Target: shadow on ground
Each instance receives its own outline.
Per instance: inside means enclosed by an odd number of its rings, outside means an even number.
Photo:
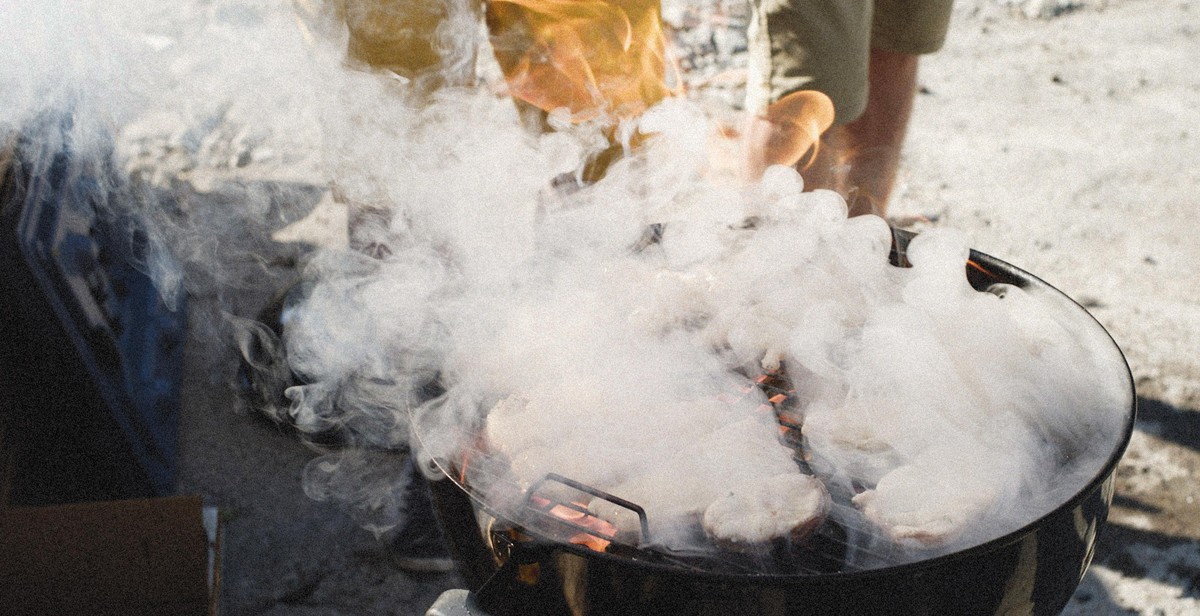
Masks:
[[[1166,613],[1158,602],[1200,601],[1200,509],[1195,502],[1194,478],[1197,461],[1200,457],[1200,411],[1178,408],[1160,400],[1138,398],[1139,414],[1136,425],[1138,442],[1130,449],[1117,472],[1118,484],[1109,523],[1104,530],[1097,548],[1097,557],[1065,613],[1072,615],[1096,614],[1101,616],[1136,613]]]

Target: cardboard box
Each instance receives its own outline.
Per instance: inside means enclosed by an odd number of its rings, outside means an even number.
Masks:
[[[103,502],[44,507],[27,507],[0,510],[0,612],[16,615],[76,614],[137,616],[216,615],[219,603],[220,531],[215,509],[203,507],[199,497],[170,497],[164,498]]]

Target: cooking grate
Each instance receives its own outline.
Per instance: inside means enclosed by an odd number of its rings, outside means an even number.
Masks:
[[[479,494],[472,486],[486,486],[487,494],[523,495],[516,502],[500,511],[486,504],[494,499],[475,498],[476,505],[485,510],[488,539],[493,554],[503,558],[512,542],[545,541],[573,544],[607,554],[679,567],[686,570],[722,573],[805,575],[860,570],[865,562],[877,567],[899,561],[887,546],[867,545],[861,538],[871,536],[867,522],[850,502],[853,492],[830,486],[834,510],[820,528],[801,542],[780,538],[750,553],[719,547],[708,541],[697,521],[689,530],[689,544],[699,547],[688,549],[669,548],[655,541],[651,534],[648,516],[643,506],[566,476],[551,473],[525,488],[481,445],[465,458],[457,476],[469,493]],[[733,403],[759,392],[766,400],[758,410],[773,413],[780,429],[779,441],[794,450],[793,458],[803,472],[812,474],[802,432],[802,420],[795,411],[796,392],[784,369],[759,375],[728,400]],[[588,506],[596,498],[638,520],[636,532],[624,531],[596,515]]]

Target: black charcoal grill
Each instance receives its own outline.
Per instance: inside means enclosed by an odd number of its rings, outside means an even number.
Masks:
[[[1136,412],[1132,381],[1126,370],[1131,400],[1123,412],[1123,430],[1101,470],[1073,497],[1026,526],[975,547],[924,560],[865,570],[845,568],[847,549],[864,549],[847,541],[847,528],[829,522],[800,546],[780,540],[763,553],[745,554],[722,552],[672,553],[640,547],[649,543],[646,513],[638,505],[564,477],[552,474],[526,492],[518,514],[503,515],[467,493],[460,465],[440,460],[437,471],[443,477],[431,485],[438,516],[471,593],[455,596],[453,608],[435,607],[430,614],[542,615],[587,616],[610,615],[970,614],[1057,614],[1066,605],[1087,569],[1113,497],[1115,468],[1130,438]],[[966,272],[972,287],[982,291],[997,283],[1053,290],[1064,303],[1074,303],[1038,278],[990,256],[972,251]],[[606,500],[637,518],[640,536],[596,527],[586,510],[561,497],[565,490]],[[799,427],[787,413],[788,382],[780,375],[765,375],[756,382],[769,399],[781,427],[781,438],[797,450],[797,462],[804,465]],[[905,267],[904,250],[912,234],[898,231],[891,261]],[[1100,328],[1085,310],[1076,306],[1081,327]],[[555,506],[568,509],[567,516],[550,513]]]

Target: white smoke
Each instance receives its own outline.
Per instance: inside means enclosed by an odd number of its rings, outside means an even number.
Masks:
[[[363,373],[398,384],[391,400],[420,401],[412,390],[435,375],[447,392],[415,409],[424,456],[459,461],[481,435],[502,463],[481,470],[507,481],[470,487],[503,510],[548,472],[563,475],[646,507],[655,543],[688,548],[688,523],[724,494],[761,477],[798,472],[768,419],[754,413],[759,399],[723,402],[758,372],[785,366],[795,381],[814,469],[834,492],[861,494],[833,509],[836,522],[875,533],[866,542],[910,550],[878,561],[869,549],[858,566],[882,565],[947,552],[1005,533],[1047,512],[1083,486],[1112,452],[1131,396],[1121,358],[1086,316],[1050,295],[1009,287],[981,294],[967,284],[967,238],[950,230],[927,231],[910,245],[911,269],[890,266],[891,231],[879,218],[846,219],[846,206],[835,193],[805,191],[795,171],[774,167],[761,182],[745,183],[720,159],[710,159],[716,129],[704,114],[684,101],[667,101],[644,117],[639,129],[652,136],[592,186],[554,189],[555,182],[585,164],[592,135],[587,127],[533,135],[521,127],[507,100],[476,91],[445,91],[432,109],[399,109],[386,115],[386,141],[357,147],[376,156],[351,159],[389,213],[390,254],[369,269],[358,266],[350,288],[318,271],[311,277],[320,297],[301,308],[304,325],[291,331],[288,350],[321,387]],[[297,395],[294,410],[301,417],[322,414]],[[339,405],[341,420],[352,423],[361,411]],[[398,424],[406,406],[384,410]],[[656,242],[645,241],[652,224],[660,230]],[[379,413],[385,405],[371,404],[362,413]]]
[[[290,3],[219,0],[187,7],[128,0],[121,2],[9,2],[0,9],[0,29],[16,36],[14,61],[0,62],[0,132],[26,132],[35,117],[55,109],[73,118],[72,148],[99,152],[119,141],[122,168],[152,187],[170,180],[136,164],[140,155],[182,158],[176,173],[204,184],[196,161],[221,150],[220,126],[249,141],[271,141],[283,164],[313,170],[308,182],[332,185],[339,199],[374,216],[358,230],[383,249],[374,258],[346,249],[323,250],[307,262],[305,293],[289,322],[285,341],[291,367],[305,382],[287,391],[294,423],[313,432],[345,430],[355,445],[398,449],[417,436],[425,458],[460,461],[485,433],[512,462],[510,471],[527,485],[547,471],[566,475],[646,506],[659,541],[678,547],[694,514],[739,486],[756,495],[759,478],[799,472],[754,396],[727,403],[757,372],[785,367],[796,386],[812,468],[836,496],[832,521],[870,532],[862,544],[911,550],[870,566],[942,553],[994,537],[1034,519],[1082,488],[1114,450],[1131,395],[1123,362],[1104,334],[1075,307],[1052,295],[1009,287],[978,294],[965,279],[967,239],[950,230],[932,230],[913,240],[910,270],[888,265],[891,231],[878,217],[847,219],[845,203],[833,192],[804,192],[799,174],[778,166],[754,183],[738,177],[737,145],[720,136],[710,114],[682,100],[668,100],[639,120],[644,139],[592,185],[579,184],[585,166],[608,144],[599,125],[573,126],[551,113],[548,132],[530,130],[495,80],[425,92],[417,82],[343,67],[345,32],[316,13],[294,14]],[[221,216],[166,214],[170,194],[152,193],[139,203],[162,259],[147,264],[170,293],[196,274],[233,286],[253,281],[204,269],[228,251],[228,238],[272,215],[271,196],[249,190]],[[379,499],[355,489],[350,462],[311,468],[310,493],[322,498],[344,494],[386,514],[403,486],[385,486]],[[478,22],[464,18],[459,29],[438,32],[448,42],[477,41]],[[503,505],[516,496],[474,484],[480,495]],[[155,140],[157,120],[190,128]],[[390,523],[370,517],[376,531]]]

